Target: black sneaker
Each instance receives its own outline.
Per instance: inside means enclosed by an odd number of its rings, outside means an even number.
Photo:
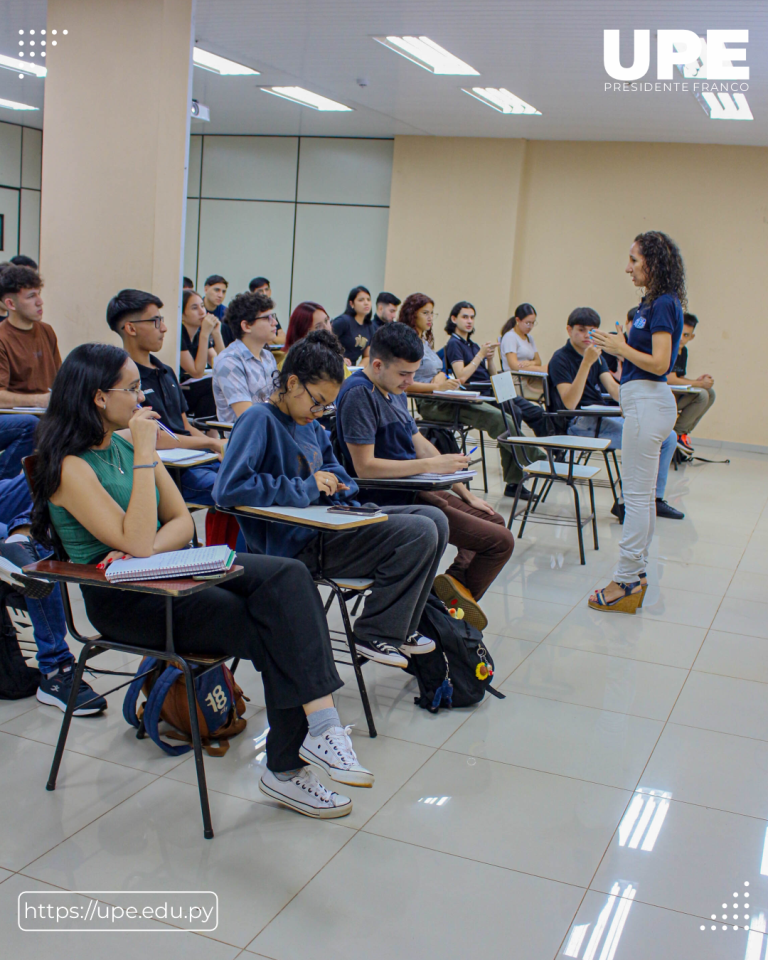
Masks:
[[[436,649],[435,641],[417,632],[409,636],[406,640],[399,648],[399,652],[409,656],[424,654],[431,652]]]
[[[39,685],[36,696],[41,703],[58,707],[62,712],[66,711],[67,706],[74,679],[74,666],[70,664],[58,670],[52,677],[43,676]],[[107,700],[102,696],[97,696],[88,683],[83,680],[79,686],[75,710],[72,716],[83,716],[99,714],[107,708]],[[84,706],[88,701],[93,701]]]
[[[19,593],[32,599],[43,599],[48,596],[56,586],[55,582],[27,576],[23,573],[21,567],[38,561],[38,557],[29,541],[16,541],[9,543],[2,541],[0,545],[0,579],[14,587]]]
[[[357,653],[361,656],[386,665],[403,668],[407,667],[409,661],[397,648],[383,641],[373,640],[362,640],[355,637],[355,645]]]
[[[680,520],[684,518],[685,514],[668,504],[668,502],[661,498],[656,498],[656,516],[671,519]]]
[[[622,502],[614,502],[610,510],[611,514],[615,516],[619,521],[622,525],[624,523],[625,515],[625,504]]]
[[[517,493],[519,487],[519,495],[518,499],[527,501],[531,499],[531,492],[521,484],[507,484],[504,492],[504,496],[514,499]]]

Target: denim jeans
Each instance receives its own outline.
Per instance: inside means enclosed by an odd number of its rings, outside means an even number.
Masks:
[[[662,443],[660,455],[658,473],[656,481],[655,497],[663,499],[667,482],[669,470],[676,449],[677,435],[673,430]],[[612,440],[609,449],[621,449],[624,417],[604,417],[601,422],[599,436]],[[569,422],[568,434],[574,436],[595,437],[595,417],[575,417]]]
[[[21,472],[21,459],[34,452],[34,438],[39,418],[32,416],[10,414],[0,416],[0,448],[3,452],[0,456],[0,480],[16,477]]]
[[[182,471],[181,476],[182,485],[181,490],[185,502],[196,503],[209,506],[213,505],[211,491],[215,481],[220,464],[219,460],[196,467],[191,467]]]
[[[32,502],[27,483],[24,475],[20,474],[12,479],[0,479],[0,539],[5,539],[17,527],[31,523]]]

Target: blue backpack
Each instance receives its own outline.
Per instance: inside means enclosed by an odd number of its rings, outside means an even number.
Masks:
[[[159,747],[172,756],[182,755],[191,749],[191,730],[184,674],[178,668],[151,656],[142,660],[136,677],[127,689],[123,705],[123,716],[130,725],[138,728],[142,719],[147,734]],[[229,748],[228,739],[242,732],[246,727],[244,695],[227,665],[222,665],[196,678],[195,683],[198,721],[203,745],[210,756],[223,756]],[[169,739],[182,740],[184,744],[174,745],[162,739],[158,728],[161,719],[172,727],[164,733]],[[147,700],[136,709],[140,691],[144,693]],[[146,676],[147,671],[154,671]]]

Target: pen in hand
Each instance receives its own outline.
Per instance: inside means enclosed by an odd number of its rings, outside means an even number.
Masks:
[[[178,441],[177,435],[175,434],[161,422],[158,419],[157,426],[161,429],[173,439]]]

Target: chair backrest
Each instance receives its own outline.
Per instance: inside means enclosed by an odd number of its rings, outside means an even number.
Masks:
[[[510,371],[505,371],[490,377],[496,401],[501,404],[508,401],[512,401],[516,398],[516,393],[513,376]]]
[[[34,477],[37,460],[37,454],[30,454],[22,459],[22,466],[27,483],[30,491],[30,495],[34,498]]]

